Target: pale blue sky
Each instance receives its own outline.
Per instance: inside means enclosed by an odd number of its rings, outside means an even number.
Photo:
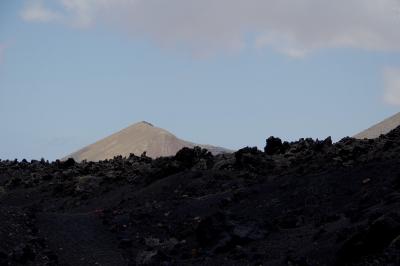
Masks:
[[[254,11],[267,7],[257,0],[244,1],[236,0],[222,13],[208,0],[204,2],[200,13],[197,1],[171,0],[167,9],[160,0],[149,0],[144,4],[133,6],[133,1],[123,0],[86,1],[82,0],[33,1],[1,1],[0,6],[0,159],[44,158],[54,160],[138,121],[145,120],[170,131],[182,139],[237,149],[248,145],[263,148],[266,138],[272,134],[289,141],[304,137],[324,138],[330,135],[336,140],[355,133],[397,112],[400,100],[400,25],[395,13],[398,0],[382,0],[379,13],[355,11],[348,14],[360,18],[356,25],[346,17],[343,7],[330,7],[326,12],[339,12],[344,16],[325,24],[323,16],[310,16],[305,23],[303,13],[312,12],[316,0],[302,0],[302,14],[298,14],[287,5],[291,17],[285,19],[285,12],[278,18],[265,14],[270,20]],[[338,1],[355,5],[373,4],[368,0]],[[220,14],[208,19],[208,14]],[[324,8],[318,5],[319,14]],[[221,5],[227,0],[217,0]],[[394,17],[388,20],[382,15]],[[289,21],[294,16],[299,20]]]

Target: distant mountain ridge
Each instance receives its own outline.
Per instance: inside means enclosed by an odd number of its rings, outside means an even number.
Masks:
[[[142,122],[137,123],[83,148],[63,158],[62,160],[72,158],[77,161],[87,160],[88,161],[98,161],[112,158],[120,155],[124,157],[128,157],[132,153],[136,155],[140,155],[145,151],[147,156],[154,158],[166,156],[171,156],[184,147],[192,148],[198,146],[206,149],[215,155],[222,153],[227,153],[232,152],[231,150],[215,146],[198,144],[176,138],[176,136],[164,129],[156,127],[152,124],[143,120]]]
[[[392,116],[361,132],[353,136],[354,138],[361,139],[371,139],[379,137],[380,135],[389,133],[392,130],[399,126],[400,126],[400,112]]]

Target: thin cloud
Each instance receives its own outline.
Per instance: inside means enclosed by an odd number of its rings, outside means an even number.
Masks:
[[[387,104],[396,105],[400,105],[400,68],[386,68],[384,71],[384,100]]]
[[[8,46],[4,43],[0,43],[0,64],[2,64],[4,60],[4,57],[5,51],[7,47]]]
[[[38,0],[36,1],[30,1],[22,11],[20,14],[21,18],[26,21],[31,22],[49,22],[53,21],[58,20],[62,17],[59,13],[47,8],[43,5],[43,1]]]
[[[369,50],[400,52],[400,35],[397,31],[400,27],[400,0],[394,0],[281,0],[161,0],[57,0],[60,6],[59,10],[51,10],[43,5],[30,16],[31,21],[54,21],[56,17],[63,17],[63,23],[86,28],[100,24],[107,23],[130,34],[136,38],[147,37],[162,46],[187,47],[196,53],[224,51],[236,51],[248,47],[271,47],[277,51],[293,57],[302,57],[318,49],[346,47]]]

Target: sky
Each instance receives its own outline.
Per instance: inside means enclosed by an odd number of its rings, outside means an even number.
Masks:
[[[331,135],[335,141],[354,134],[400,111],[400,0],[173,0],[6,0],[0,3],[0,159],[57,159],[139,121],[144,120],[168,130],[183,139],[199,143],[216,145],[234,149],[250,146],[264,147],[266,138],[273,135],[289,141],[303,137],[324,138]]]

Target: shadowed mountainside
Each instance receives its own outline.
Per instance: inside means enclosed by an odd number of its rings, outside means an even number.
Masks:
[[[207,149],[215,155],[220,153],[233,152],[225,148],[208,145],[202,145],[189,142],[178,138],[171,133],[163,129],[154,126],[148,122],[142,121],[124,129],[77,151],[63,158],[63,160],[70,158],[72,158],[77,161],[87,160],[88,161],[98,161],[107,159],[111,159],[115,156],[120,156],[127,157],[132,153],[136,155],[141,155],[144,151],[148,157],[155,158],[165,156],[171,156],[184,147],[192,148],[196,146],[199,146]]]
[[[39,161],[0,161],[0,265],[223,265],[307,266],[311,265],[344,266],[379,265],[400,266],[400,127],[387,134],[371,140],[345,138],[334,144],[330,138],[323,140],[302,139],[289,143],[273,137],[268,138],[264,151],[248,147],[231,154],[214,155],[201,148],[183,148],[175,156],[152,159],[146,156],[116,157],[109,161],[76,163],[73,159],[53,162]]]

